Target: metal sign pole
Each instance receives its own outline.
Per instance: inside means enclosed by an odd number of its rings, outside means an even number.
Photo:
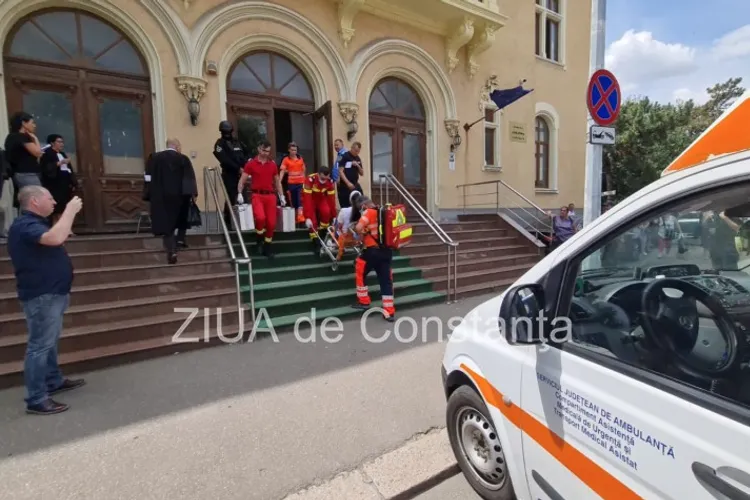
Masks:
[[[587,145],[586,156],[585,190],[584,209],[584,226],[588,225],[601,214],[601,195],[603,146],[599,144],[592,144],[590,140]],[[592,13],[590,66],[592,75],[598,70],[604,68],[605,60],[605,48],[606,0],[592,0]],[[589,112],[586,132],[588,136],[592,126],[597,125]]]

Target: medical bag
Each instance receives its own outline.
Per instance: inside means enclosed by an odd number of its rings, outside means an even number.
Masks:
[[[406,222],[406,207],[402,204],[395,205],[387,204],[378,210],[379,218],[378,224],[380,241],[380,246],[397,250],[404,247],[410,243],[412,235],[412,226]]]

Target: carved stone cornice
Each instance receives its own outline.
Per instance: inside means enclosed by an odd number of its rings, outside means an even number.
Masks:
[[[180,75],[175,78],[176,83],[178,88],[186,100],[190,101],[192,98],[199,102],[204,95],[205,95],[207,87],[207,81],[200,78],[184,75]]]
[[[449,74],[455,69],[459,61],[457,54],[460,49],[470,42],[474,34],[474,20],[467,16],[457,25],[446,41],[446,64]]]
[[[487,24],[480,31],[468,48],[468,72],[469,78],[473,78],[476,74],[479,68],[479,65],[477,61],[478,56],[480,55],[491,47],[495,40],[495,34],[499,27],[494,25]]]
[[[352,102],[347,102],[343,101],[338,103],[339,111],[345,122],[345,123],[350,124],[356,121],[359,109],[359,104]]]
[[[341,41],[345,48],[347,49],[355,33],[353,26],[354,18],[361,9],[365,2],[365,0],[339,0],[338,11],[338,18],[339,26],[338,30]]]

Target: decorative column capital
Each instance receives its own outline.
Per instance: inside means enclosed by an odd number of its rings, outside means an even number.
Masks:
[[[194,100],[199,102],[205,94],[206,92],[208,82],[200,78],[184,75],[180,75],[175,78],[176,83],[179,90],[188,102],[189,101]]]
[[[343,101],[338,103],[339,111],[345,122],[345,123],[350,124],[356,121],[359,109],[359,104],[352,102],[347,102]]]

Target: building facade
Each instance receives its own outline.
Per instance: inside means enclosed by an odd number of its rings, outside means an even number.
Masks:
[[[141,200],[144,160],[150,152],[165,148],[166,137],[178,137],[195,165],[202,186],[202,167],[216,165],[212,151],[220,120],[231,119],[242,140],[250,144],[266,136],[281,156],[290,140],[296,142],[310,167],[333,164],[332,140],[360,141],[367,175],[362,183],[365,191],[375,192],[379,173],[391,172],[434,214],[497,204],[493,189],[459,188],[464,184],[501,180],[538,206],[549,208],[583,200],[587,110],[585,100],[589,63],[590,1],[554,0],[236,0],[5,0],[0,3],[0,37],[4,83],[0,88],[0,132],[4,138],[10,113],[25,109],[37,118],[40,141],[51,133],[63,134],[85,200],[80,225],[93,232],[130,228],[144,206]],[[488,96],[493,89],[516,87],[522,79],[534,91],[497,114]],[[11,202],[6,188],[1,204]]]

